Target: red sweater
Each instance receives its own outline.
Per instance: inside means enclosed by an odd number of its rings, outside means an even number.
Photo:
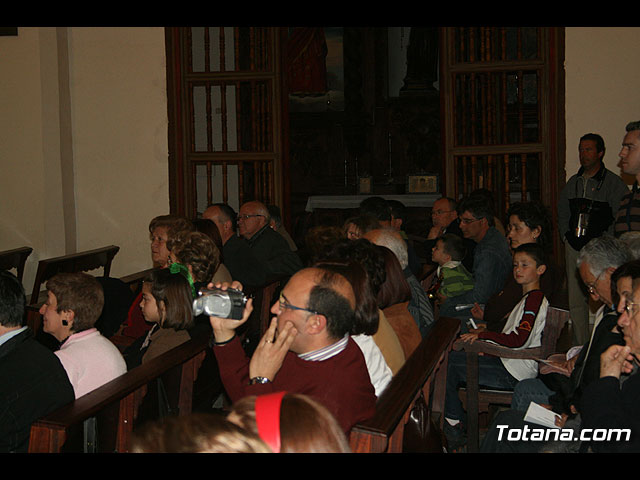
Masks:
[[[337,355],[322,361],[309,361],[301,359],[293,352],[288,352],[281,368],[271,383],[263,384],[249,385],[249,359],[245,354],[238,337],[224,346],[215,346],[213,350],[216,356],[222,381],[232,403],[245,396],[258,395],[279,391],[284,391],[308,395],[323,405],[331,412],[347,434],[355,424],[374,416],[376,398],[374,388],[371,383],[363,354],[355,342],[350,337],[345,349]]]

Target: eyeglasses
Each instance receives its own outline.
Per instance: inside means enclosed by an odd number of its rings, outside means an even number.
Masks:
[[[602,271],[595,279],[592,283],[586,285],[589,293],[592,294],[597,294],[596,289],[596,285],[602,275],[605,271]]]
[[[303,311],[317,315],[321,314],[320,313],[316,311],[301,307],[295,306],[289,303],[285,296],[281,293],[280,292],[279,301],[279,305],[280,309],[286,309]]]
[[[481,220],[483,219],[467,218],[461,218],[461,222],[466,224],[470,224]]]
[[[248,218],[255,217],[264,217],[264,215],[256,214],[246,214],[242,215],[238,215],[237,217],[237,220],[247,220]]]
[[[624,309],[629,317],[633,317],[637,311],[637,308],[632,308],[640,305],[639,303],[636,303],[627,301],[625,304]]]

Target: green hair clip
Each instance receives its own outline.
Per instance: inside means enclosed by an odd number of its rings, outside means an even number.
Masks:
[[[191,274],[186,266],[180,263],[172,263],[169,267],[170,272],[173,274],[178,273],[182,275],[188,282],[191,288],[192,293],[192,297],[195,298],[196,294],[195,288]]]

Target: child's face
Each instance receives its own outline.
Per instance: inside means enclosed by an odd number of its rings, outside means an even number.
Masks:
[[[155,298],[151,293],[151,285],[148,283],[144,283],[142,289],[142,299],[140,303],[140,307],[142,311],[143,316],[146,321],[150,323],[157,323],[161,324],[162,315],[161,310],[158,305]]]
[[[442,265],[450,261],[451,257],[444,250],[444,241],[438,240],[432,250],[432,259],[436,264]]]
[[[538,266],[533,258],[529,255],[523,252],[518,252],[514,255],[513,264],[513,273],[516,283],[523,285],[527,285],[540,280],[539,277],[543,274],[546,268],[544,265]]]

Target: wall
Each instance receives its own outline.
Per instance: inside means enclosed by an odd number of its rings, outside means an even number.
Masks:
[[[607,27],[566,27],[565,69],[566,75],[566,170],[567,178],[577,172],[580,165],[577,155],[579,139],[583,134],[590,132],[598,133],[603,136],[606,145],[605,164],[611,170],[619,174],[618,157],[625,131],[626,124],[631,121],[640,120],[640,97],[637,93],[637,87],[640,83],[640,63],[637,58],[640,47],[640,28],[634,27],[611,28]],[[634,180],[625,175],[625,181],[631,184]]]
[[[20,28],[15,37],[0,37],[0,63],[4,72],[0,79],[0,163],[1,167],[0,210],[0,251],[28,244],[35,250],[28,262],[23,283],[30,294],[38,259],[114,244],[121,246],[112,266],[112,274],[119,277],[151,266],[147,225],[153,216],[169,212],[166,77],[163,28]]]

